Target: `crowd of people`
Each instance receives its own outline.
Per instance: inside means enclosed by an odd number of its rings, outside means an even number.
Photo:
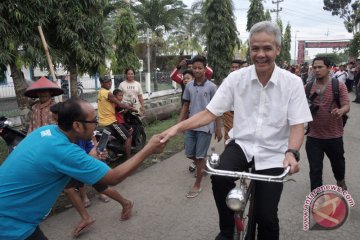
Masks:
[[[118,201],[122,206],[120,220],[129,220],[134,203],[109,186],[117,185],[139,166],[145,158],[152,154],[162,152],[167,142],[177,134],[184,133],[185,156],[195,162],[196,167],[195,182],[184,196],[195,199],[201,192],[205,160],[213,133],[219,142],[222,138],[222,119],[225,127],[225,146],[217,169],[241,171],[254,167],[257,174],[278,175],[289,165],[292,175],[300,170],[298,161],[300,157],[299,151],[304,141],[305,122],[308,126],[305,148],[309,162],[310,191],[322,185],[322,173],[324,153],[329,157],[337,185],[346,190],[343,138],[345,118],[350,109],[346,80],[351,78],[349,72],[342,74],[348,68],[352,71],[351,65],[332,73],[329,59],[322,57],[315,58],[310,68],[289,70],[276,66],[275,61],[281,50],[281,31],[275,24],[265,21],[256,24],[251,28],[249,37],[251,65],[244,61],[235,60],[229,63],[229,74],[218,87],[210,80],[213,70],[208,66],[204,56],[196,56],[191,60],[182,60],[172,73],[171,78],[182,86],[182,105],[178,123],[161,133],[152,137],[146,146],[132,157],[129,147],[132,129],[123,122],[122,110],[145,112],[141,86],[134,78],[135,71],[131,67],[125,70],[126,79],[115,92],[110,91],[112,83],[111,78],[105,75],[100,78],[101,88],[98,93],[98,110],[84,100],[74,98],[57,104],[51,102],[51,97],[62,93],[47,80],[38,88],[29,87],[27,95],[41,98],[39,104],[34,106],[34,120],[41,124],[32,124],[31,132],[15,149],[0,167],[0,230],[0,239],[47,239],[39,227],[40,222],[46,217],[60,193],[65,189],[82,219],[72,232],[75,238],[96,221],[85,211],[90,202],[86,196],[77,192],[85,184],[91,184],[98,192]],[[258,239],[279,239],[278,205],[282,194],[283,183],[257,182],[255,190],[255,220],[258,226]],[[232,240],[234,228],[233,212],[226,206],[225,200],[228,193],[235,185],[235,179],[221,176],[211,176],[213,194],[219,216],[219,233],[215,240]],[[106,152],[98,151],[92,134],[98,125],[105,127],[125,144],[127,161],[112,169],[103,162]],[[357,87],[356,78],[360,73],[354,66],[353,79]]]

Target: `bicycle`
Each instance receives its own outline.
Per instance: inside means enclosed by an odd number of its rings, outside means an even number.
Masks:
[[[239,178],[239,185],[232,189],[228,194],[226,198],[226,204],[234,213],[234,221],[235,225],[234,230],[233,240],[251,240],[255,239],[256,231],[256,225],[254,216],[254,203],[255,181],[279,182],[296,181],[292,179],[284,179],[290,174],[290,166],[287,167],[281,175],[274,176],[257,174],[249,172],[241,172],[222,170],[215,169],[219,164],[219,154],[213,153],[207,160],[206,165],[207,170],[205,170],[208,174],[213,175],[230,177]]]

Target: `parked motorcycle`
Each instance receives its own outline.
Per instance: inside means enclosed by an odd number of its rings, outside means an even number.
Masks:
[[[69,93],[69,85],[68,81],[62,80],[61,84],[61,88],[64,90],[64,94],[66,97]],[[83,94],[84,88],[84,87],[82,83],[83,82],[78,81],[77,84],[77,96],[79,96],[79,97]]]
[[[142,149],[145,145],[146,141],[146,135],[144,127],[139,114],[135,112],[126,112],[124,115],[124,120],[126,124],[133,128],[132,139],[132,146],[131,148],[132,152],[137,152]],[[125,153],[124,143],[120,141],[113,136],[109,140],[106,148],[108,153],[108,157],[107,161],[112,162],[116,161],[122,157]],[[96,139],[99,140],[101,136],[104,127],[98,127],[96,133]]]
[[[26,137],[26,132],[17,130],[12,127],[11,126],[11,122],[8,121],[7,118],[2,116],[1,118],[0,116],[0,135],[4,140],[6,143],[8,147],[8,153],[10,153],[16,146],[18,144]]]

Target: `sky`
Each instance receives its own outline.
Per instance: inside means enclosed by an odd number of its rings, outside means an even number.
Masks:
[[[290,23],[291,29],[292,44],[291,53],[292,58],[294,58],[294,53],[295,34],[296,36],[296,40],[337,40],[352,39],[352,34],[347,32],[344,26],[343,21],[339,16],[332,16],[330,12],[323,10],[323,0],[285,0],[278,5],[283,9],[279,13],[279,17],[282,21],[285,29],[287,23]],[[236,19],[236,23],[242,42],[248,39],[248,32],[246,32],[247,14],[250,4],[250,0],[233,0],[234,10],[234,14]],[[305,49],[309,51],[309,55],[312,59],[317,53],[332,53],[332,49]],[[265,0],[263,3],[265,10],[276,9],[276,4],[272,4],[273,0]],[[184,4],[190,6],[196,0],[183,0]],[[276,12],[270,14],[274,22],[276,19]]]

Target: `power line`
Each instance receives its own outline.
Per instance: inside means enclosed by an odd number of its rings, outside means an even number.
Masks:
[[[277,1],[272,1],[272,3],[277,5],[276,8],[277,9],[273,9],[269,10],[272,12],[276,12],[276,21],[278,21],[279,17],[279,12],[282,11],[282,7],[279,8],[279,4],[285,0],[279,0]]]

